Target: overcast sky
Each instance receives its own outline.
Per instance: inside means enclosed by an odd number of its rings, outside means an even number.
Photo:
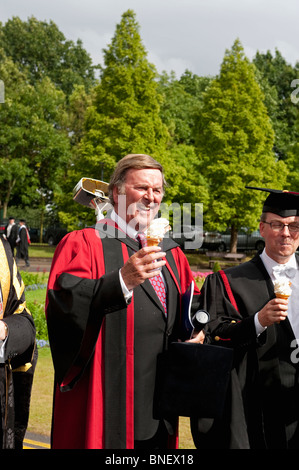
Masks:
[[[92,57],[94,64],[102,63],[102,49],[109,44],[123,13],[129,9],[133,9],[140,27],[141,38],[148,53],[148,58],[157,68],[159,72],[174,70],[178,78],[187,69],[198,75],[214,75],[218,73],[226,49],[230,49],[236,38],[240,39],[246,54],[251,59],[257,51],[264,52],[270,49],[273,54],[278,49],[286,60],[293,65],[299,60],[299,39],[298,34],[299,0],[293,0],[84,0],[0,0],[0,21],[4,23],[13,16],[17,16],[24,20],[33,15],[39,20],[54,21],[66,38],[74,41],[81,39],[85,48]]]

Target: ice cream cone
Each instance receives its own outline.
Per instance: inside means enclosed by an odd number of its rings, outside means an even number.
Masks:
[[[279,279],[274,282],[274,291],[276,298],[288,300],[290,296],[292,291],[291,288],[291,283],[289,280],[285,279]],[[276,323],[280,324],[280,320]]]
[[[276,298],[285,299],[287,300],[290,296],[288,295],[279,294],[275,294]]]
[[[157,237],[153,238],[155,237],[146,237],[147,242],[147,246],[158,246],[159,242],[160,244],[161,239]]]
[[[292,292],[291,287],[291,282],[287,279],[279,279],[275,281],[274,282],[274,292],[276,297],[279,298],[284,299],[288,299],[290,296]]]
[[[147,241],[147,245],[150,246],[157,246],[162,240],[165,234],[170,228],[168,220],[164,218],[158,218],[160,219],[156,219],[152,220],[150,225],[147,229],[145,233]]]

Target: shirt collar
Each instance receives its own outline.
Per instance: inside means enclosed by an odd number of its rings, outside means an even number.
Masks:
[[[138,232],[130,226],[116,213],[114,209],[113,209],[111,214],[110,216],[112,220],[116,223],[117,223],[118,227],[123,231],[131,238],[136,239]]]
[[[260,255],[261,260],[262,260],[267,271],[270,277],[273,277],[272,274],[273,267],[278,265],[280,263],[278,263],[270,257],[267,254],[265,248],[262,253]],[[291,257],[285,265],[285,266],[292,267],[297,269],[297,263],[296,258],[294,253]]]

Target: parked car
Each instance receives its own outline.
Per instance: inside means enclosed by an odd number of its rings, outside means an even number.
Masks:
[[[225,245],[222,239],[222,237],[221,233],[217,232],[204,232],[204,236],[202,248],[209,250],[218,251],[225,251]]]
[[[237,243],[237,250],[255,250],[260,251],[264,249],[265,243],[258,229],[253,232],[246,231],[245,229],[238,230]],[[222,234],[222,242],[224,246],[224,251],[229,250],[230,244],[231,235],[229,231],[225,232],[227,233]]]
[[[180,231],[170,231],[170,235],[174,240],[175,242],[179,244],[181,248],[190,249],[211,249],[216,251],[223,250],[221,234],[217,232],[213,232],[203,231],[202,227],[190,225],[182,225]]]
[[[3,235],[5,231],[5,229],[7,222],[5,223],[3,220],[0,224],[0,235]]]
[[[31,243],[39,243],[40,241],[40,229],[36,228],[29,228],[29,234]]]
[[[194,249],[202,247],[203,236],[203,232],[202,227],[200,227],[189,225],[182,225],[179,231],[173,230],[169,231],[169,236],[177,243],[179,244],[181,248],[189,248],[187,245],[192,243]]]
[[[56,227],[51,227],[47,229],[46,230],[44,236],[44,241],[50,245],[57,245],[63,237],[67,234],[67,230],[64,228],[59,228],[61,227],[55,228]]]

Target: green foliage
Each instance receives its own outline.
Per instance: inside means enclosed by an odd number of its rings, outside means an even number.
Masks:
[[[94,66],[92,66],[92,61],[89,55],[82,46],[82,41],[78,40],[76,44],[71,41],[67,40],[54,22],[39,21],[32,16],[27,21],[23,21],[19,18],[15,17],[8,21],[2,28],[2,34],[3,40],[1,43],[6,55],[10,57],[19,67],[22,71],[26,68],[32,85],[46,77],[47,77],[68,96],[72,93],[75,85],[84,85],[87,91],[95,84]]]
[[[45,314],[45,302],[46,290],[45,285],[47,281],[47,275],[44,273],[33,273],[24,271],[20,271],[22,278],[26,288],[25,295],[26,300],[26,304],[34,320],[35,325],[36,329],[36,338],[39,340],[44,339],[42,340],[48,341],[48,336],[46,319]]]
[[[264,101],[264,97],[256,78],[254,67],[244,55],[243,49],[238,39],[234,44],[231,51],[226,51],[219,76],[212,81],[205,94],[202,109],[199,116],[199,124],[197,142],[198,148],[203,158],[201,168],[209,183],[210,197],[209,209],[205,215],[211,228],[222,230],[229,226],[235,230],[245,226],[255,230],[259,218],[263,196],[257,191],[250,191],[245,189],[245,185],[280,188],[286,182],[287,170],[283,162],[277,162],[273,152],[274,134]]]
[[[224,230],[229,226],[237,230],[240,226],[256,229],[263,195],[244,189],[245,185],[251,185],[298,190],[299,132],[299,108],[291,100],[291,81],[298,76],[299,63],[294,67],[287,63],[279,51],[256,54],[252,64],[245,56],[239,39],[234,44],[231,51],[226,51],[219,77],[199,77],[188,70],[177,80],[173,74],[158,76],[155,66],[148,61],[134,12],[128,9],[122,16],[110,43],[104,50],[104,63],[101,67],[93,64],[81,41],[69,41],[53,22],[38,21],[34,16],[25,21],[15,17],[0,25],[0,78],[5,84],[5,103],[0,103],[0,209],[5,218],[11,206],[36,210],[42,226],[58,220],[70,230],[94,223],[94,212],[73,202],[72,189],[82,176],[108,180],[118,160],[128,153],[149,153],[163,164],[169,185],[165,197],[165,202],[203,202],[205,211],[204,218],[205,226],[210,229]],[[100,81],[94,79],[97,67],[100,71]],[[51,218],[45,217],[51,210]]]
[[[35,299],[34,301],[30,301],[26,302],[26,303],[35,323],[36,331],[36,338],[39,340],[43,340],[48,341],[48,337],[47,324],[45,314],[45,306],[44,302],[37,302]]]
[[[70,155],[69,151],[70,147],[69,140],[66,133],[61,126],[64,113],[64,95],[61,91],[57,90],[47,77],[38,82],[35,87],[29,84],[27,74],[20,72],[15,64],[9,59],[4,57],[0,64],[0,75],[5,84],[5,101],[0,108],[0,119],[1,123],[0,132],[0,202],[4,210],[4,217],[6,217],[7,207],[12,197],[16,194],[24,205],[40,206],[44,208],[51,200],[52,193],[56,186],[59,173],[63,171],[64,165]]]
[[[35,286],[41,284],[43,284],[47,282],[47,277],[45,273],[32,273],[28,271],[20,271],[21,276],[25,285],[25,287],[31,286]]]
[[[291,143],[288,149],[288,155],[286,159],[286,163],[288,166],[289,171],[288,184],[286,188],[283,189],[286,189],[292,190],[294,191],[298,191],[299,189],[299,174],[298,170],[299,162],[299,142],[295,141]],[[298,121],[295,126],[299,126],[299,117]]]
[[[159,83],[159,91],[163,97],[160,114],[163,122],[167,125],[173,144],[182,144],[193,145],[196,132],[196,118],[202,105],[203,94],[211,80],[207,77],[200,77],[187,70],[178,81],[173,73],[169,75],[165,72],[160,76]]]
[[[168,185],[165,194],[164,201],[170,204],[173,202],[177,202],[181,204],[186,203],[202,203],[206,205],[209,199],[208,186],[200,170],[200,158],[194,147],[190,145],[182,145],[173,145],[164,161],[164,168]]]
[[[157,90],[157,74],[153,65],[149,63],[146,57],[146,53],[139,34],[139,26],[132,10],[128,10],[122,17],[121,22],[117,25],[115,34],[109,46],[104,51],[104,65],[101,69],[101,80],[95,91],[95,97],[93,105],[87,110],[85,125],[86,132],[81,144],[81,155],[77,169],[78,175],[82,176],[82,164],[91,177],[98,177],[100,173],[100,163],[104,163],[104,173],[106,181],[110,177],[116,162],[127,153],[148,153],[161,160],[161,156],[165,153],[167,143],[169,138],[167,130],[160,117],[160,96]]]
[[[274,150],[279,159],[284,160],[288,167],[289,172],[287,180],[287,185],[282,189],[289,189],[298,191],[299,185],[299,176],[298,172],[299,156],[299,149],[298,145],[299,133],[299,109],[298,104],[293,103],[291,97],[293,91],[292,84],[293,80],[298,79],[298,62],[294,68],[288,63],[276,49],[274,57],[269,50],[266,54],[257,53],[254,59],[254,63],[258,69],[265,82],[267,82],[267,90],[271,91],[265,94],[267,99],[265,102],[275,130],[275,135]]]
[[[215,273],[219,271],[220,269],[221,271],[221,266],[219,262],[217,261],[215,261],[213,268],[213,272]]]
[[[261,74],[263,78],[267,81],[273,96],[275,95],[276,106],[271,108],[267,102],[265,102],[275,130],[274,152],[282,159],[286,159],[288,155],[288,151],[291,143],[298,139],[299,135],[295,124],[298,117],[298,107],[293,104],[291,100],[291,96],[292,90],[291,85],[292,81],[298,77],[296,69],[286,62],[279,51],[276,49],[274,57],[269,50],[264,54],[257,52],[253,62]]]

